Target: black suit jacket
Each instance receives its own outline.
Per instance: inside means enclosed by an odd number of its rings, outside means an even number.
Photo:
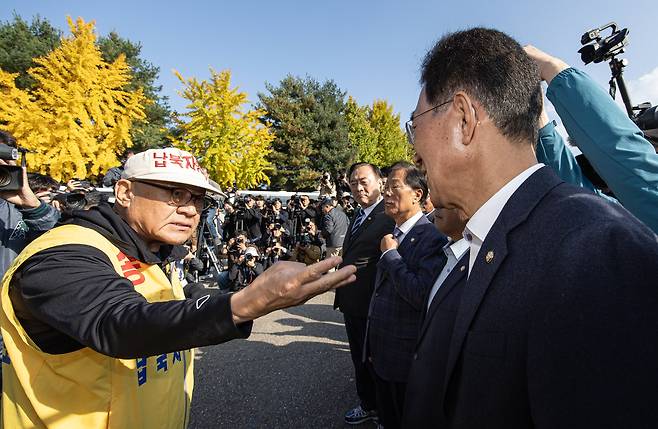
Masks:
[[[446,261],[445,254],[441,250],[447,239],[423,215],[407,234],[397,250],[390,250],[379,260],[375,288],[370,304],[366,337],[368,346],[364,351],[364,357],[370,356],[376,374],[382,379],[401,383],[406,382],[420,325],[420,321],[425,308],[426,297]]]
[[[466,277],[467,277],[469,251],[460,259],[453,270],[445,279],[434,297],[428,310],[424,312],[418,337],[415,347],[408,377],[402,424],[403,428],[432,428],[445,427],[446,423],[445,414],[441,405],[442,400],[449,347],[452,335],[454,323]]]
[[[530,176],[510,198],[485,239],[463,291],[456,317],[447,362],[443,404],[450,428],[626,428],[655,427],[658,420],[658,395],[655,390],[658,377],[658,244],[655,234],[623,208],[561,181],[547,166]]]
[[[367,318],[370,300],[374,287],[377,270],[377,263],[381,255],[380,243],[383,236],[392,233],[395,226],[394,221],[384,214],[384,204],[382,199],[377,205],[352,236],[351,231],[354,219],[351,219],[343,245],[343,262],[341,266],[352,265],[357,266],[356,281],[346,286],[337,289],[333,308],[338,308],[344,313],[354,317]]]

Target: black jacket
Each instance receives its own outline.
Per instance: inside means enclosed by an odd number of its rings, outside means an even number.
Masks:
[[[260,239],[262,236],[261,224],[262,220],[262,213],[258,208],[254,207],[252,208],[244,208],[244,227],[247,233],[247,235],[250,241],[254,242]]]
[[[353,265],[357,266],[356,281],[340,288],[336,289],[334,307],[339,309],[344,313],[354,317],[367,318],[370,301],[374,288],[377,271],[377,264],[381,255],[380,243],[383,236],[392,233],[396,223],[384,213],[384,204],[382,199],[377,205],[352,236],[351,229],[354,219],[350,223],[343,246],[343,261],[342,266]]]
[[[134,358],[154,355],[224,342],[234,338],[244,338],[250,334],[251,323],[236,327],[233,322],[229,295],[212,295],[199,308],[195,300],[173,301],[150,303],[135,290],[131,282],[117,273],[111,262],[103,252],[89,246],[72,244],[54,247],[37,253],[25,261],[13,277],[10,287],[10,296],[17,317],[32,340],[46,353],[61,354],[88,347],[106,355],[123,358]],[[88,211],[77,211],[62,223],[80,225],[97,231],[115,245],[127,256],[149,264],[164,264],[181,258],[187,253],[182,246],[162,246],[159,254],[152,253],[135,232],[105,203]]]
[[[446,427],[446,418],[444,408],[436,405],[441,403],[445,385],[445,369],[447,364],[448,352],[456,315],[465,281],[468,265],[469,252],[467,251],[441,285],[426,313],[424,305],[420,331],[413,352],[413,356],[407,380],[407,385],[402,423],[402,427],[411,429],[422,428],[435,428]],[[436,272],[435,281],[440,272]]]

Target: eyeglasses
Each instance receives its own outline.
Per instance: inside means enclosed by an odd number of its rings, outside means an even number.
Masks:
[[[422,112],[414,116],[412,112],[411,118],[405,123],[405,127],[408,143],[413,146],[415,137],[415,128],[413,124],[414,120],[421,116],[442,106],[452,102],[452,100],[447,100],[449,101],[444,102]]]
[[[185,206],[192,202],[199,213],[200,212],[212,207],[212,199],[204,194],[193,194],[189,189],[172,186],[168,186],[148,181],[134,180],[136,182],[142,183],[154,187],[170,191],[170,199],[169,204],[178,207]]]

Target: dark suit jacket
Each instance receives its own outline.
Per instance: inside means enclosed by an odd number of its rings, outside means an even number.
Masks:
[[[547,166],[534,173],[510,198],[485,239],[463,291],[455,322],[447,363],[443,405],[451,428],[623,428],[655,427],[658,420],[658,395],[655,390],[658,376],[658,242],[653,232],[620,206],[562,182]]]
[[[370,305],[366,337],[368,346],[364,351],[364,357],[369,356],[372,360],[373,367],[378,376],[386,381],[406,382],[420,325],[420,320],[425,308],[426,297],[446,261],[445,255],[441,250],[447,239],[423,215],[405,237],[398,249],[387,252],[379,261],[375,288]]]
[[[403,416],[402,427],[407,428],[434,428],[445,427],[446,423],[443,407],[436,404],[442,404],[442,397],[445,379],[445,369],[447,365],[448,351],[452,335],[454,323],[462,292],[467,276],[469,251],[460,259],[451,273],[446,277],[434,298],[429,309],[424,313],[409,372]]]
[[[261,211],[254,207],[255,208],[244,208],[244,227],[250,240],[258,240],[262,236],[261,225],[262,216]]]
[[[343,262],[341,266],[352,265],[357,266],[356,281],[346,286],[336,289],[334,308],[338,308],[344,313],[354,317],[367,318],[370,300],[374,287],[377,269],[377,263],[381,255],[380,242],[383,236],[392,233],[395,226],[395,222],[384,213],[383,199],[373,210],[371,214],[366,218],[352,237],[351,230],[354,219],[351,220],[343,245]]]

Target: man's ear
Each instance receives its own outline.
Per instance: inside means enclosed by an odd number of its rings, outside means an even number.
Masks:
[[[459,117],[461,124],[461,128],[462,144],[469,145],[473,140],[476,128],[479,124],[478,115],[480,107],[468,94],[463,91],[458,91],[454,96],[453,101],[453,105]]]
[[[129,207],[134,197],[134,194],[132,189],[133,183],[125,179],[121,179],[116,182],[115,187],[115,203],[125,208]]]
[[[423,190],[421,189],[415,189],[414,192],[416,196],[416,202],[420,205],[422,206],[425,200],[423,198]]]

